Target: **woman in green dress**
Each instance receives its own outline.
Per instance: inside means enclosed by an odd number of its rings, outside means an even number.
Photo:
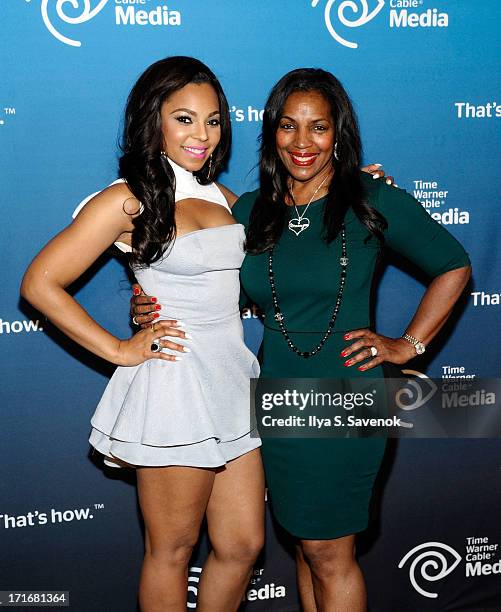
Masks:
[[[286,74],[274,87],[265,106],[260,165],[260,190],[242,195],[232,209],[233,215],[247,230],[247,254],[241,270],[241,286],[249,299],[259,305],[265,316],[263,343],[261,347],[261,376],[268,378],[326,378],[383,377],[382,363],[404,364],[422,351],[442,327],[470,277],[470,264],[467,254],[455,238],[431,218],[419,203],[406,193],[360,172],[361,148],[356,117],[344,88],[332,74],[318,69],[299,69]],[[304,612],[363,611],[367,608],[364,581],[355,557],[355,534],[367,527],[369,502],[385,448],[384,438],[263,438],[262,451],[272,507],[277,520],[296,539],[298,582]],[[370,300],[372,281],[382,250],[387,247],[409,260],[433,278],[402,338],[388,338],[372,331]]]
[[[233,207],[233,216],[247,227],[247,254],[240,273],[243,291],[264,310],[265,318],[261,376],[269,378],[303,378],[383,377],[382,362],[403,364],[425,348],[444,323],[465,286],[470,274],[468,255],[452,235],[432,219],[413,197],[359,172],[361,148],[356,118],[345,90],[334,76],[322,70],[302,69],[286,74],[272,90],[264,113],[260,168],[260,191],[244,194]],[[310,439],[264,437],[262,450],[267,480],[276,519],[298,540],[298,577],[304,611],[365,610],[364,581],[354,557],[354,534],[366,528],[373,484],[384,453],[384,438]],[[371,332],[370,307],[371,285],[379,256],[383,247],[389,247],[434,277],[403,337],[394,339]]]

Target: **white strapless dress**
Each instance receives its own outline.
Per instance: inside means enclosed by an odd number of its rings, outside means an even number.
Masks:
[[[253,353],[245,346],[239,308],[239,272],[244,256],[244,227],[239,223],[190,232],[177,238],[162,259],[149,266],[135,269],[136,278],[147,294],[156,296],[162,306],[159,319],[177,319],[183,322],[193,339],[181,341],[192,349],[177,362],[153,359],[132,367],[118,367],[109,382],[91,420],[92,429],[89,440],[92,446],[105,456],[105,463],[112,466],[157,466],[178,465],[204,467],[217,467],[260,446],[261,442],[251,422],[250,409],[250,378],[259,376],[259,364]],[[180,185],[179,174],[185,183],[191,175],[172,164],[176,173],[176,201]]]

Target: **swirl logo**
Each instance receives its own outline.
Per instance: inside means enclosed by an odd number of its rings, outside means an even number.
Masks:
[[[411,411],[420,407],[433,397],[437,390],[437,386],[429,377],[422,373],[414,370],[407,369],[402,371],[404,374],[414,376],[423,381],[422,385],[415,380],[407,379],[407,387],[400,388],[395,395],[395,402],[399,409],[406,411]],[[413,424],[405,421],[401,421],[401,427],[413,428]],[[428,386],[429,388],[426,394],[424,392],[424,386]]]
[[[189,567],[188,586],[188,596],[189,600],[187,603],[187,608],[192,609],[196,609],[197,605],[196,603],[198,592],[198,585],[202,568],[195,566]]]
[[[440,580],[447,576],[454,570],[461,560],[461,556],[451,547],[445,544],[438,542],[427,542],[413,548],[400,561],[398,567],[400,570],[414,554],[419,552],[411,563],[409,570],[409,576],[411,584],[418,593],[427,598],[437,598],[438,594],[424,590],[418,583],[416,579],[416,573],[418,573],[420,579],[432,582]],[[448,561],[444,552],[450,553],[451,559],[451,563],[448,567]],[[433,571],[430,575],[429,570]]]
[[[103,8],[107,4],[108,0],[100,0],[93,10],[91,7],[90,0],[57,0],[55,6],[55,10],[58,18],[66,23],[74,25],[80,24],[88,21],[95,17]],[[71,39],[60,33],[53,24],[48,13],[48,8],[49,0],[42,0],[41,5],[41,12],[43,20],[47,28],[54,37],[65,44],[76,47],[81,47],[81,41]],[[70,4],[73,9],[82,11],[79,15],[71,17],[65,13],[65,5]]]
[[[358,27],[364,25],[373,19],[381,10],[384,5],[384,0],[377,0],[377,5],[370,13],[367,0],[341,0],[337,8],[337,18],[344,26],[352,28]],[[344,46],[355,49],[358,48],[358,44],[347,40],[339,35],[336,31],[332,22],[331,13],[333,6],[338,0],[328,0],[325,7],[324,14],[325,23],[330,34],[335,40]],[[354,14],[351,20],[345,16],[345,11],[349,9]],[[315,8],[318,4],[320,0],[312,0],[311,6]]]

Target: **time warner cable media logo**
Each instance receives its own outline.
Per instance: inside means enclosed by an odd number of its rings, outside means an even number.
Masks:
[[[264,578],[264,568],[254,568],[248,586],[241,602],[251,602],[282,598],[287,598],[286,586],[268,582],[260,585]],[[198,590],[198,586],[203,568],[196,566],[189,567],[188,582],[188,594],[187,609],[196,609],[197,605]]]
[[[418,545],[414,547],[404,555],[398,564],[400,570],[409,562],[409,579],[412,586],[421,596],[431,599],[438,599],[438,594],[432,584],[443,579],[453,572],[463,559],[457,551],[449,545],[439,541],[430,541]],[[501,561],[499,557],[499,543],[493,543],[488,536],[476,537],[465,537],[464,547],[464,574],[466,579],[474,578],[480,576],[501,575]]]
[[[434,220],[443,225],[461,225],[470,223],[470,211],[464,210],[458,206],[450,205],[450,191],[444,187],[441,181],[437,180],[421,179],[412,180],[412,194],[421,204]]]
[[[356,28],[366,25],[380,14],[386,2],[389,6],[389,28],[411,28],[448,27],[448,14],[434,7],[424,9],[424,0],[327,0],[324,10],[324,19],[327,29],[332,37],[339,43],[347,48],[358,49],[358,43],[352,40],[353,34],[341,35],[342,27],[349,28]],[[311,8],[316,8],[321,0],[311,0]]]
[[[108,4],[114,7],[114,22],[116,26],[181,26],[181,15],[179,11],[170,9],[164,0],[72,0],[41,0],[41,13],[43,21],[49,32],[58,40],[67,45],[75,47],[81,47],[81,41],[66,35],[66,28],[83,24],[95,18]]]

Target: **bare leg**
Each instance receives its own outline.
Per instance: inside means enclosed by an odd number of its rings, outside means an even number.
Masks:
[[[351,535],[331,540],[301,540],[301,547],[311,571],[315,600],[318,612],[366,612],[366,594],[363,576],[355,557],[355,535]]]
[[[204,566],[199,585],[197,611],[202,612],[232,612],[238,609],[251,575],[253,565],[264,543],[264,480],[260,452],[256,449],[228,463],[224,470],[216,473],[214,484],[207,509],[207,516],[209,535],[213,548]]]
[[[214,481],[214,471],[209,469],[172,466],[167,467],[137,467],[138,496],[145,524],[145,555],[140,578],[139,597],[141,612],[185,612],[187,599],[187,569],[193,548],[197,541],[201,524]]]
[[[301,602],[302,612],[317,612],[315,600],[311,570],[305,558],[300,544],[296,544],[296,566],[297,584]]]

